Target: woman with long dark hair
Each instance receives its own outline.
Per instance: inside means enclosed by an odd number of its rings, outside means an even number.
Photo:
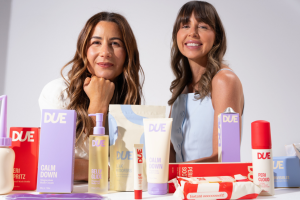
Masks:
[[[136,41],[130,25],[124,17],[116,13],[100,12],[89,19],[79,35],[78,39],[76,52],[74,58],[63,67],[61,71],[62,78],[54,80],[45,86],[39,98],[40,109],[68,109],[75,110],[77,114],[75,156],[75,180],[88,180],[88,142],[87,138],[92,132],[95,125],[95,117],[89,117],[88,114],[95,113],[104,113],[104,118],[103,124],[106,124],[106,135],[108,132],[106,118],[109,104],[141,104],[143,79],[144,75],[139,59],[139,54]],[[68,73],[64,78],[62,71],[71,64],[71,69]]]
[[[225,31],[220,18],[215,8],[210,3],[199,1],[191,1],[182,6],[179,12],[173,28],[171,56],[171,65],[175,78],[171,85],[170,89],[172,96],[168,103],[172,106],[170,115],[173,119],[171,141],[170,162],[218,162],[218,115],[230,107],[241,116],[244,108],[244,99],[242,86],[240,81],[236,74],[228,66],[224,64],[223,57],[226,51],[226,40]]]

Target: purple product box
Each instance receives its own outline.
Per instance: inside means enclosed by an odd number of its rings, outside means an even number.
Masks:
[[[77,115],[74,110],[65,110],[43,109],[42,112],[41,126],[40,137],[39,158],[38,171],[37,188],[37,192],[50,193],[71,193],[73,188],[74,162],[74,148],[76,136],[76,119]]]
[[[219,114],[218,119],[218,161],[221,162],[240,162],[240,120],[239,113],[235,113],[232,108],[230,108],[230,107],[226,109],[224,113]]]

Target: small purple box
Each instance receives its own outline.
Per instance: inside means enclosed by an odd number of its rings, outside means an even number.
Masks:
[[[239,113],[235,113],[232,108],[230,108],[230,107],[226,109],[224,113],[219,114],[218,119],[218,161],[221,162],[240,162],[240,120]]]
[[[37,188],[37,192],[50,193],[71,193],[73,188],[74,162],[74,147],[76,136],[76,119],[77,115],[74,110],[65,110],[43,109],[42,112],[41,126],[40,137],[39,158],[38,171]]]

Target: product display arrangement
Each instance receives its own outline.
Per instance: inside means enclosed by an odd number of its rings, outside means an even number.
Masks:
[[[6,119],[7,96],[3,95],[0,100],[2,99],[0,132],[0,194],[5,195],[5,199],[106,199],[105,195],[110,195],[127,191],[133,192],[124,194],[125,199],[131,199],[125,196],[131,194],[131,198],[142,199],[145,194],[154,195],[158,198],[191,199],[252,199],[259,198],[259,195],[276,195],[275,187],[300,187],[300,153],[298,145],[292,145],[293,156],[273,157],[272,150],[270,123],[266,121],[256,121],[251,124],[252,146],[252,163],[240,163],[240,115],[229,108],[219,115],[218,134],[218,163],[169,163],[170,147],[170,141],[173,119],[165,117],[165,106],[110,105],[108,118],[109,130],[109,136],[105,134],[105,129],[102,125],[103,117],[102,113],[89,114],[96,117],[96,124],[93,130],[93,134],[89,136],[89,155],[88,184],[80,183],[87,186],[87,193],[73,191],[74,185],[74,172],[76,128],[77,113],[73,110],[62,110],[46,109],[42,110],[41,127],[32,128],[12,127],[7,135]],[[18,191],[37,192],[34,194],[21,194],[9,193],[13,190]],[[110,161],[110,183],[108,178]]]

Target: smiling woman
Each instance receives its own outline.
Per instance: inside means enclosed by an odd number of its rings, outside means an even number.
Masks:
[[[131,28],[124,17],[116,13],[101,12],[95,15],[88,20],[78,37],[76,53],[73,59],[63,67],[61,71],[62,77],[47,84],[43,89],[39,99],[40,109],[65,109],[76,110],[77,114],[75,156],[75,165],[74,180],[88,180],[88,142],[87,138],[92,132],[95,125],[95,117],[88,117],[88,114],[97,113],[103,113],[103,124],[107,127],[106,118],[109,104],[141,104],[143,79],[144,75],[139,59],[139,54],[135,38]],[[63,76],[62,71],[69,65],[73,66],[66,77]]]
[[[226,51],[226,39],[225,32],[220,18],[215,8],[210,3],[199,1],[191,1],[182,6],[175,22],[172,35],[173,45],[171,51],[171,65],[175,78],[171,85],[170,89],[172,93],[172,97],[168,103],[172,106],[170,115],[173,119],[171,138],[170,162],[218,162],[218,115],[223,112],[227,107],[231,107],[237,112],[242,115],[244,104],[244,99],[242,86],[240,81],[236,74],[223,62],[223,57]]]
[[[93,35],[90,40],[88,49],[87,54],[87,58],[90,65],[88,65],[88,69],[90,72],[98,77],[101,77],[110,80],[114,80],[117,76],[121,74],[123,70],[123,65],[125,61],[126,55],[126,51],[124,47],[123,38],[122,34],[119,29],[117,24],[115,23],[104,21],[100,21],[96,26],[94,30]]]

